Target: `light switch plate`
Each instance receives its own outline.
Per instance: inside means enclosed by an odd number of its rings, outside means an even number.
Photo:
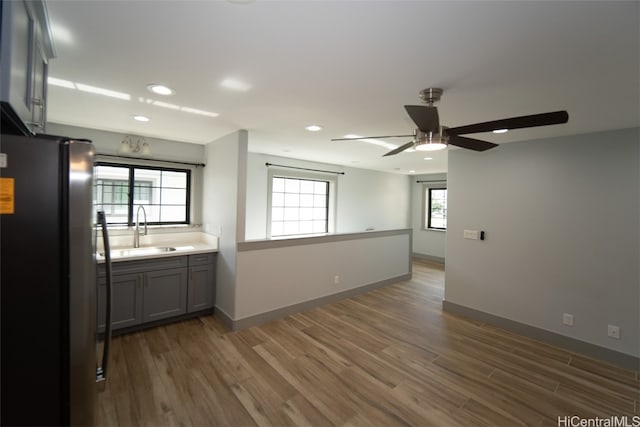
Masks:
[[[467,239],[476,240],[480,240],[480,236],[481,232],[477,230],[464,230],[464,238]]]

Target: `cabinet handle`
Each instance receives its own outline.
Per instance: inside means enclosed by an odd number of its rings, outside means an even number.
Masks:
[[[32,105],[35,107],[39,107],[39,116],[37,121],[31,122],[29,123],[38,128],[44,129],[44,103],[42,99],[40,98],[32,98]]]

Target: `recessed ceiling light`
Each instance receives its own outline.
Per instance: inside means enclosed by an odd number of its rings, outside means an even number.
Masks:
[[[308,125],[310,126],[306,126],[305,129],[312,132],[316,132],[322,130],[323,128],[322,126],[316,125]]]
[[[135,115],[134,114],[133,119],[140,122],[149,122],[150,120],[151,119],[146,116],[140,115]]]
[[[504,133],[508,132],[508,129],[496,129],[498,130],[494,130],[491,132],[498,134]]]
[[[434,158],[430,157],[425,157],[424,160],[431,160]]]
[[[176,92],[172,89],[164,85],[160,84],[150,84],[146,86],[148,90],[156,94],[163,95],[171,95],[175,93]]]
[[[251,89],[251,85],[245,82],[232,78],[227,78],[220,82],[221,86],[226,88],[229,89],[238,91],[245,92]]]
[[[409,170],[409,173],[415,173],[415,170]]]

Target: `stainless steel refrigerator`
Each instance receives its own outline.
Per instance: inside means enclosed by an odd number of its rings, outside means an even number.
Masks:
[[[92,212],[92,192],[94,149],[92,142],[47,136],[31,137],[2,135],[0,141],[0,268],[1,312],[0,319],[1,353],[0,364],[1,398],[0,416],[2,425],[94,425],[97,390],[97,365],[95,231]]]

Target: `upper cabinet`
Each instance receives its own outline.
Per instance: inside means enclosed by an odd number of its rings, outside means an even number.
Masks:
[[[48,61],[56,55],[45,2],[41,0],[1,0],[0,60],[0,101],[2,105],[3,128],[10,126],[18,129],[23,133],[44,133],[46,124],[47,86]]]

